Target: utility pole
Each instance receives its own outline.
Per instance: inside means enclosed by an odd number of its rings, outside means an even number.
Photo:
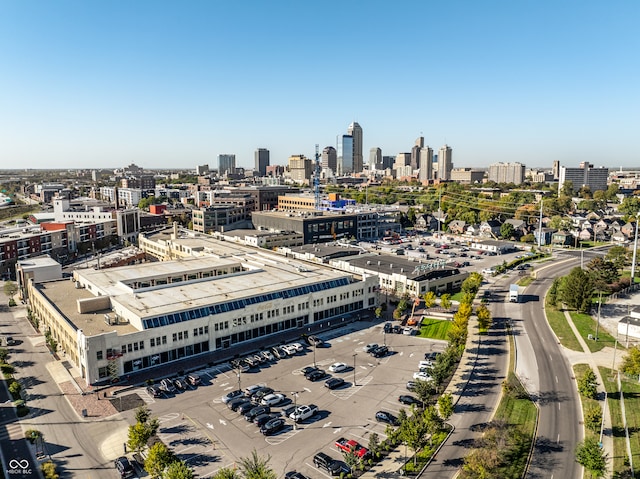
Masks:
[[[596,329],[595,340],[598,341],[599,327],[600,321],[601,301],[602,295],[602,291],[599,291],[599,295],[598,312]]]
[[[442,189],[438,188],[439,195],[438,206],[438,216],[437,220],[438,228],[438,238],[440,238],[441,224],[442,209],[441,208],[441,201]]]
[[[635,277],[636,261],[637,253],[638,231],[638,226],[640,215],[636,214],[635,234],[633,252],[632,262],[631,277],[631,286],[634,286],[635,282]]]
[[[541,200],[540,205],[539,219],[538,234],[539,232],[538,239],[538,247],[540,250],[540,248],[542,244],[542,225],[543,205],[543,200]]]

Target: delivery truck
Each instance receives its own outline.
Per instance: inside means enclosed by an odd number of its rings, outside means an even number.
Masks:
[[[509,294],[509,301],[512,302],[519,302],[519,286],[516,284],[512,284],[510,285]]]

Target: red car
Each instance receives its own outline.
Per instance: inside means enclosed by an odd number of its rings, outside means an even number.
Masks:
[[[345,438],[341,438],[335,441],[336,447],[345,453],[349,453],[353,452],[359,459],[363,459],[369,455],[369,450],[361,445],[355,440],[348,440]]]

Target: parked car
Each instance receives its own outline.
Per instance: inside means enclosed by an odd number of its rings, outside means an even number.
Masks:
[[[429,353],[425,353],[425,360],[435,361],[437,358],[441,353],[439,352],[427,352]]]
[[[340,362],[335,362],[337,363],[333,363],[329,368],[329,371],[336,373],[342,372],[347,370],[349,367],[346,363]]]
[[[285,474],[285,479],[309,479],[308,477],[296,471],[290,471]]]
[[[432,378],[428,373],[423,371],[421,371],[413,373],[413,379],[416,380],[426,381],[430,381],[433,379]]]
[[[256,402],[260,402],[263,397],[273,393],[274,391],[272,388],[268,387],[263,387],[252,394],[251,398]]]
[[[335,445],[338,449],[344,453],[352,453],[361,460],[364,459],[370,455],[370,453],[368,449],[357,442],[356,440],[344,438],[340,438],[335,441]]]
[[[240,390],[234,390],[222,396],[222,402],[226,404],[235,399],[242,397],[244,397],[244,391]]]
[[[244,418],[248,421],[252,422],[254,418],[260,415],[265,414],[269,414],[270,412],[270,407],[268,406],[256,406],[252,408],[245,414]]]
[[[189,373],[185,378],[186,380],[191,386],[196,387],[200,385],[202,383],[201,378],[198,374],[194,373]]]
[[[306,338],[306,340],[309,345],[318,347],[324,343],[324,341],[318,337],[313,335],[311,335]]]
[[[247,414],[250,410],[256,407],[255,403],[251,402],[253,401],[248,400],[248,401],[239,405],[236,410],[239,414],[243,415]]]
[[[323,469],[333,476],[340,476],[340,472],[345,472],[340,462],[336,460],[324,453],[320,452],[314,456],[313,461],[314,465],[318,468]]]
[[[130,462],[127,457],[121,456],[116,459],[114,463],[115,467],[119,473],[121,478],[127,478],[135,476],[135,470]]]
[[[411,380],[406,383],[406,389],[410,391],[415,391],[415,390],[417,386],[417,382],[412,380]]]
[[[393,329],[393,327],[392,323],[388,322],[384,324],[384,332],[387,333],[391,333]]]
[[[402,334],[403,330],[401,326],[397,325],[394,325],[392,331],[393,333],[398,334]]]
[[[397,426],[398,424],[398,418],[390,413],[383,411],[378,411],[375,416],[376,420],[376,421],[381,422],[392,425],[393,426]]]
[[[364,348],[364,352],[366,353],[369,353],[379,347],[380,346],[376,343],[369,343],[371,344],[367,344]]]
[[[298,406],[292,414],[288,417],[296,422],[303,421],[313,416],[318,413],[318,406],[311,404],[307,405]]]
[[[345,383],[344,379],[340,378],[330,378],[325,382],[324,386],[331,390],[338,388],[344,385]]]
[[[11,336],[7,336],[5,341],[7,346],[11,346],[15,345],[15,341],[13,337]]]
[[[265,387],[265,385],[263,384],[253,384],[255,385],[248,386],[244,391],[246,397],[250,397],[254,394],[261,389]]]
[[[238,411],[238,408],[242,405],[247,403],[252,404],[248,398],[244,397],[239,397],[237,398],[232,400],[227,403],[228,408],[232,410],[233,411]]]
[[[308,366],[301,369],[302,374],[306,377],[310,374],[320,369],[314,366]]]
[[[283,402],[286,398],[287,397],[283,394],[277,393],[274,393],[266,395],[261,399],[260,404],[261,404],[265,406],[274,406]]]
[[[270,420],[266,423],[260,428],[260,432],[264,435],[268,436],[273,434],[283,429],[286,423],[283,418],[275,418]]]
[[[172,380],[165,378],[160,381],[160,389],[169,394],[174,394],[176,393],[176,389],[174,385]]]
[[[385,357],[388,353],[388,347],[384,346],[381,346],[372,351],[371,355],[376,358]]]
[[[274,416],[270,414],[265,413],[254,417],[253,422],[256,426],[261,427],[272,419],[274,418]]]
[[[398,399],[399,402],[406,405],[422,405],[421,401],[413,396],[409,395],[400,395]]]
[[[272,352],[268,351],[263,351],[260,353],[266,361],[275,361],[276,359]]]
[[[419,368],[420,370],[433,367],[433,363],[430,359],[427,359],[419,361]]]
[[[404,327],[402,332],[403,332],[404,335],[413,335],[414,331],[414,329],[410,327]]]
[[[189,388],[186,382],[183,378],[177,378],[173,380],[174,387],[175,386],[178,391],[184,391]]]
[[[323,370],[317,369],[319,370],[314,371],[305,377],[310,381],[315,382],[320,380],[326,377],[327,373]]]
[[[152,397],[155,398],[160,398],[164,396],[163,392],[159,387],[154,385],[151,385],[146,388],[147,393]]]

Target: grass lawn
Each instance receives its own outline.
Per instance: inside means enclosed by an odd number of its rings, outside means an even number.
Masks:
[[[615,342],[615,338],[608,333],[601,326],[598,331],[598,341],[586,339],[590,333],[595,338],[597,323],[590,315],[576,312],[569,312],[576,327],[587,344],[591,352],[601,351],[606,346],[614,347]]]
[[[617,383],[613,377],[612,370],[608,368],[599,367],[608,395],[608,404],[611,416],[614,442],[613,468],[615,477],[630,477],[625,475],[630,470],[626,458],[626,444],[622,413],[620,406],[620,397],[617,387]],[[633,458],[635,476],[640,475],[640,384],[622,379],[622,388],[624,393],[626,417],[630,435],[630,441]]]
[[[548,322],[551,327],[563,346],[575,351],[582,351],[582,348],[566,319],[563,312],[556,307],[546,302],[546,314]]]
[[[582,246],[585,248],[595,247],[598,246],[602,246],[610,244],[609,242],[605,242],[599,241],[600,242],[588,241],[581,241]]]
[[[453,301],[457,301],[460,302],[463,298],[464,294],[460,291],[452,295],[450,299]]]
[[[580,398],[582,405],[583,416],[588,409],[595,406],[601,409],[600,404],[598,400],[586,397],[580,394]],[[591,369],[589,365],[585,364],[577,364],[572,367],[574,372],[577,379],[580,379],[587,371]],[[585,438],[599,438],[599,434],[585,427]]]
[[[447,333],[451,325],[451,321],[431,318],[424,318],[418,336],[425,338],[445,340],[447,339]]]
[[[531,284],[534,280],[535,279],[531,276],[526,276],[517,281],[517,285],[525,287]]]

